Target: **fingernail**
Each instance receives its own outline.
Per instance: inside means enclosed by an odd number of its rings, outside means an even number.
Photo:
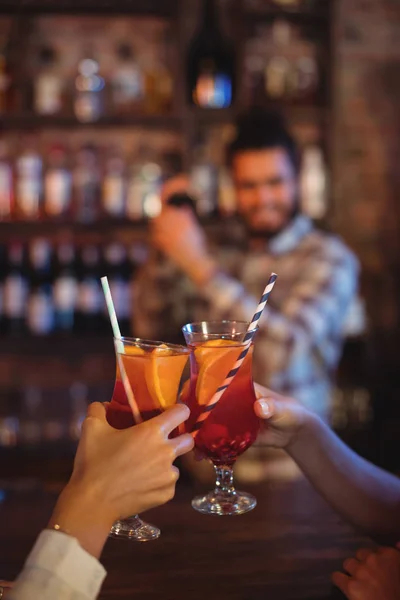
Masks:
[[[262,399],[257,401],[261,409],[262,414],[266,417],[270,415],[270,407],[267,401]]]

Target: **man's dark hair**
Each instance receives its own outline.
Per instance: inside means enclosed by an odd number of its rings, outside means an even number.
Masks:
[[[236,133],[234,138],[227,147],[226,154],[227,163],[231,166],[234,158],[236,154],[247,151],[262,150],[266,150],[276,148],[283,148],[287,153],[297,173],[299,169],[299,152],[298,147],[294,139],[287,129],[284,119],[279,113],[265,110],[258,108],[254,108],[245,113],[239,115],[236,121]]]

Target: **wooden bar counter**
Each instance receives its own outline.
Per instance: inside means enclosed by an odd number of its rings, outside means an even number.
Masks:
[[[163,529],[160,540],[143,544],[109,539],[101,559],[108,572],[101,595],[101,599],[182,600],[331,600],[344,597],[330,584],[330,574],[361,545],[371,545],[371,541],[358,535],[335,514],[304,479],[291,482],[273,482],[255,486],[239,486],[257,495],[258,504],[255,510],[246,515],[234,517],[214,517],[198,514],[191,508],[190,501],[194,494],[207,490],[201,485],[180,484],[175,499],[167,505],[145,514],[145,518]],[[32,491],[13,491],[0,504],[0,578],[13,579],[21,568],[38,532],[45,526],[56,498],[56,492],[38,488]]]

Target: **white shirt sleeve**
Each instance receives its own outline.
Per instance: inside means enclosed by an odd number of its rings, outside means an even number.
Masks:
[[[9,596],[10,600],[32,600],[33,598],[43,600],[94,600],[97,596],[106,575],[106,571],[98,561],[81,547],[76,539],[60,531],[44,530],[39,536]]]

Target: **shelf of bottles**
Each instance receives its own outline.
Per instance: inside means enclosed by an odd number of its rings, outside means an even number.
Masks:
[[[134,274],[146,258],[146,223],[161,210],[161,188],[166,179],[182,170],[185,154],[190,154],[189,174],[197,201],[196,208],[201,219],[226,219],[236,212],[235,197],[228,171],[224,166],[224,146],[232,135],[232,118],[237,110],[256,103],[282,106],[304,150],[301,180],[303,209],[317,221],[326,215],[328,191],[324,153],[325,101],[323,44],[292,18],[295,13],[310,14],[321,2],[306,0],[244,1],[246,14],[253,15],[260,11],[274,17],[258,24],[256,19],[246,24],[242,76],[237,78],[238,48],[219,20],[221,6],[211,0],[201,0],[197,29],[189,39],[185,57],[181,56],[176,24],[170,18],[38,15],[29,19],[29,27],[21,45],[21,34],[11,17],[0,16],[0,305],[1,353],[9,352],[8,339],[33,336],[52,339],[54,335],[109,335],[98,280],[105,273],[110,278],[119,316],[129,332],[129,316],[134,307]],[[188,118],[191,122],[190,135],[185,131]]]
[[[135,304],[135,274],[148,257],[148,221],[160,212],[162,184],[184,168],[189,175],[199,217],[219,243],[236,243],[235,196],[223,151],[233,134],[232,122],[237,112],[255,103],[283,110],[303,149],[301,192],[303,209],[316,221],[324,218],[329,204],[325,152],[325,134],[329,121],[326,84],[327,61],[326,44],[329,37],[328,0],[257,0],[227,1],[199,0],[191,34],[184,40],[182,21],[177,1],[118,0],[113,10],[129,15],[103,15],[110,10],[110,2],[63,0],[56,4],[41,0],[17,3],[23,10],[13,16],[15,1],[0,7],[0,450],[8,465],[8,450],[29,448],[30,455],[58,447],[71,454],[89,400],[110,400],[115,371],[114,350],[99,279],[107,274],[123,334],[131,334],[130,323]],[[240,44],[230,28],[237,6],[244,17],[239,26]]]

